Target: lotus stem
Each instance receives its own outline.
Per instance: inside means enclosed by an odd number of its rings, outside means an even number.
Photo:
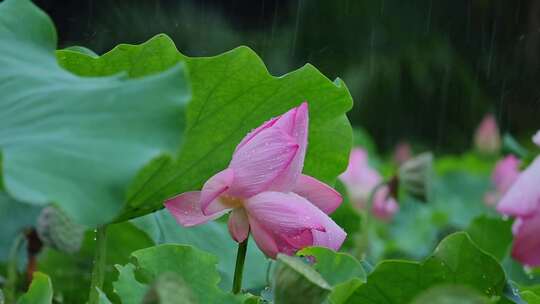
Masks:
[[[244,264],[246,256],[249,237],[249,235],[243,242],[239,243],[238,248],[236,262],[233,282],[232,291],[233,294],[237,294],[240,293],[242,287],[242,283]]]
[[[91,282],[88,304],[99,304],[99,290],[102,290],[104,281],[106,266],[106,261],[107,237],[106,232],[107,226],[106,225],[96,228],[96,243]]]
[[[21,248],[24,243],[25,237],[24,233],[20,233],[14,241],[9,253],[9,258],[7,268],[7,276],[5,285],[4,289],[4,293],[5,299],[7,304],[15,303],[16,295],[16,291],[18,272],[18,255]]]

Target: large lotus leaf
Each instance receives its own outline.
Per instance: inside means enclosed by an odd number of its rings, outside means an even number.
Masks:
[[[182,278],[181,276],[172,272],[167,272],[160,275],[154,282],[151,287],[144,296],[143,304],[177,304],[180,298],[182,303],[189,304],[199,304],[191,289]]]
[[[336,252],[324,247],[308,247],[297,252],[297,255],[302,256],[309,256],[314,258],[314,263],[312,266],[316,271],[320,273],[325,280],[332,286],[339,284],[354,278],[365,280],[366,274],[360,263],[352,256],[348,254]]]
[[[231,237],[228,231],[225,223],[215,221],[199,226],[186,228],[179,225],[169,212],[165,210],[163,210],[132,220],[137,227],[144,231],[153,239],[156,244],[171,243],[188,244],[219,257],[217,268],[221,276],[220,286],[225,290],[229,290],[232,286],[237,250],[238,245]],[[245,262],[243,288],[250,289],[256,289],[264,287],[266,283],[266,277],[268,265],[268,261],[257,246],[253,240],[248,242],[248,249]]]
[[[329,294],[331,287],[320,274],[311,267],[300,258],[279,254],[277,258],[278,263],[274,273],[274,281],[273,285],[274,299],[275,303],[291,304],[310,303],[323,303]]]
[[[17,302],[17,304],[51,304],[53,299],[53,289],[52,284],[50,279],[47,275],[40,272],[35,272],[29,289],[25,294],[21,296]]]
[[[504,272],[501,266],[492,256],[485,253],[474,244],[466,233],[461,232],[449,236],[443,240],[435,250],[432,256],[421,263],[395,260],[382,261],[368,277],[367,283],[360,286],[349,299],[353,303],[386,303],[391,304],[408,303],[422,292],[433,286],[443,284],[452,284],[461,285],[476,291],[489,297],[501,296],[506,280]]]
[[[484,195],[489,189],[489,176],[481,174],[471,174],[461,169],[452,170],[447,169],[444,174],[434,177],[434,191],[433,200],[426,204],[420,204],[412,198],[406,197],[400,201],[400,211],[394,216],[390,230],[393,249],[403,252],[415,258],[425,257],[435,246],[438,238],[454,231],[466,229],[474,218],[495,212],[492,208],[488,208],[483,202]]]
[[[406,256],[418,259],[428,256],[437,243],[437,238],[439,230],[446,225],[448,220],[445,213],[438,211],[436,207],[430,204],[421,204],[412,198],[406,197],[400,201],[400,210],[392,220],[392,225],[388,227],[391,235],[387,250],[394,251],[403,252]]]
[[[193,58],[169,50],[175,45],[166,35],[158,35],[143,45],[149,49],[131,53],[127,45],[116,52],[129,56],[135,62],[141,58],[168,58],[158,70],[166,68],[182,60],[188,69],[192,88],[193,98],[187,110],[187,122],[184,147],[176,163],[166,156],[158,159],[144,169],[130,188],[128,200],[130,211],[124,214],[124,218],[130,218],[160,208],[164,199],[176,193],[199,189],[208,178],[228,165],[235,147],[249,131],[272,117],[283,113],[304,101],[308,101],[310,117],[309,143],[304,172],[332,184],[337,175],[345,169],[352,140],[352,132],[345,114],[352,106],[352,99],[345,85],[341,80],[331,81],[309,64],[280,78],[270,75],[261,59],[248,47],[240,47],[215,57]],[[128,64],[111,65],[119,55],[112,52],[99,58],[79,52],[66,50],[58,52],[59,61],[64,67],[77,74],[86,76],[112,74],[124,71],[135,77],[147,71],[147,67],[133,67]]]
[[[473,220],[467,230],[467,232],[478,247],[491,254],[501,262],[506,257],[513,238],[511,227],[512,225],[512,221],[499,218],[493,218],[485,216],[479,216]]]
[[[435,303],[440,304],[483,304],[496,303],[486,298],[482,293],[461,286],[445,285],[436,286],[427,290],[414,299],[413,304],[431,304]]]
[[[532,286],[536,286],[536,293],[540,294],[540,269],[536,270],[528,267],[525,267],[519,262],[513,259],[509,254],[502,263],[505,270],[509,279],[513,282],[517,284],[521,287],[527,287],[528,290]]]
[[[357,288],[363,284],[364,284],[363,280],[357,278],[353,278],[345,282],[337,285],[333,287],[331,292],[328,298],[331,304],[343,304],[350,303],[349,300],[352,295]]]
[[[40,210],[39,206],[19,203],[7,195],[7,194],[0,191],[0,223],[2,223],[2,227],[0,230],[0,262],[6,261],[11,247],[18,234],[23,233],[24,229],[35,225]]]
[[[216,269],[217,259],[215,256],[190,246],[184,245],[163,244],[157,246],[139,250],[132,253],[133,264],[129,264],[125,266],[117,266],[120,273],[118,281],[114,283],[117,294],[123,299],[129,299],[128,303],[141,303],[142,298],[152,283],[154,283],[162,276],[168,273],[172,273],[181,278],[184,283],[182,287],[192,295],[197,303],[241,303],[240,297],[234,296],[219,289],[217,285],[220,279],[219,275]]]
[[[464,171],[453,171],[445,174],[435,179],[434,186],[435,197],[433,204],[438,211],[443,212],[448,216],[449,224],[464,230],[475,217],[486,214],[495,213],[493,208],[488,208],[484,203],[484,197],[486,193],[490,188],[489,176],[471,174]]]
[[[99,303],[100,304],[110,304],[112,303],[108,298],[104,292],[98,288],[97,291],[98,289],[99,299],[98,297]]]
[[[120,75],[105,77],[82,77],[67,71],[58,65],[55,53],[57,40],[54,26],[48,16],[27,0],[5,0],[0,5],[0,92],[0,149],[2,153],[2,172],[5,191],[18,201],[36,204],[56,203],[78,222],[92,226],[105,223],[118,216],[125,200],[125,192],[128,185],[145,163],[165,151],[176,152],[180,142],[184,115],[183,111],[188,95],[182,67],[177,66],[159,74],[133,79]],[[141,57],[136,65],[161,66],[160,58]]]
[[[540,295],[537,294],[531,291],[528,290],[521,293],[522,300],[523,299],[529,304],[540,304]]]
[[[323,247],[308,247],[297,252],[297,255],[311,257],[315,260],[312,267],[333,287],[328,297],[330,302],[334,304],[345,303],[350,294],[361,284],[365,282],[366,274],[359,261],[349,254],[337,252]]]
[[[149,288],[149,286],[145,284],[138,282],[135,277],[135,266],[132,264],[128,264],[124,266],[119,265],[115,265],[118,272],[118,280],[114,282],[114,289],[116,294],[121,298],[122,304],[140,304]]]
[[[82,247],[77,253],[73,254],[64,253],[53,249],[47,248],[39,255],[38,270],[45,272],[50,276],[55,288],[55,294],[63,299],[65,303],[84,303],[88,298],[96,240],[95,241],[96,233],[92,230],[88,230],[85,235]],[[105,283],[102,290],[108,295],[113,302],[117,303],[113,290],[112,282],[116,279],[116,271],[113,265],[128,263],[131,252],[141,249],[153,246],[154,244],[150,238],[142,231],[129,222],[116,224],[107,226],[107,247],[106,262]]]

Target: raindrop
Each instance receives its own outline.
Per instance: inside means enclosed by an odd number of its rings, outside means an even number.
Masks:
[[[372,26],[371,34],[370,35],[369,58],[369,65],[370,75],[373,75],[374,67],[374,58],[375,54],[374,50],[375,40],[375,33],[374,26]]]
[[[525,273],[528,277],[529,279],[533,279],[534,277],[533,269],[532,268],[528,266],[524,266],[523,269]]]
[[[433,1],[431,0],[429,5],[428,12],[427,20],[426,25],[426,34],[429,34],[431,25],[432,7]]]
[[[491,69],[493,58],[493,52],[495,40],[496,32],[496,23],[494,20],[492,28],[492,32],[490,46],[488,58],[487,75],[488,79],[489,78],[491,73]]]
[[[301,0],[299,1],[298,2],[297,13],[296,17],[295,28],[294,33],[292,47],[292,51],[291,53],[294,57],[296,46],[296,44],[298,32],[300,17],[301,10],[302,4],[302,0]]]
[[[470,42],[471,32],[471,26],[472,2],[469,2],[469,4],[467,10],[467,15],[466,32],[466,41],[469,42]]]

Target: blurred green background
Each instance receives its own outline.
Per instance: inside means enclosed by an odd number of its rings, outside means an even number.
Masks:
[[[355,106],[349,117],[354,125],[364,127],[375,139],[379,148],[388,152],[401,139],[438,152],[461,152],[471,148],[473,131],[486,112],[495,113],[502,131],[524,138],[533,134],[540,126],[540,1],[532,0],[409,0],[381,0],[237,1],[201,0],[167,1],[95,0],[65,1],[40,0],[35,3],[49,13],[57,25],[60,37],[60,46],[83,45],[103,54],[120,42],[140,43],[158,33],[164,32],[172,37],[181,52],[193,56],[215,55],[240,45],[250,46],[262,57],[272,74],[281,75],[310,62],[330,78],[340,77],[345,80],[355,100]]]

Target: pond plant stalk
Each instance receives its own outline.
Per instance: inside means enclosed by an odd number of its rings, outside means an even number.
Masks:
[[[91,283],[88,304],[99,304],[99,290],[102,290],[103,286],[106,267],[107,234],[106,233],[107,225],[103,225],[96,229],[96,238],[95,236],[96,243],[92,274],[91,279]]]
[[[24,233],[20,233],[15,239],[11,248],[9,252],[9,258],[7,268],[7,276],[6,281],[4,287],[4,292],[5,300],[7,304],[15,303],[16,299],[16,293],[17,279],[18,271],[17,273],[18,258],[18,254],[24,244],[25,237]]]
[[[244,267],[247,250],[248,241],[249,239],[249,235],[245,240],[239,243],[238,248],[236,262],[233,282],[232,289],[232,294],[236,294],[240,293],[242,286],[243,271]]]
[[[372,214],[371,214],[374,203],[376,193],[383,187],[388,185],[388,182],[383,180],[376,185],[370,192],[365,210],[365,214],[363,228],[363,232],[361,233],[360,240],[358,248],[359,252],[359,257],[363,259],[368,255],[369,251],[370,236],[371,220]]]

